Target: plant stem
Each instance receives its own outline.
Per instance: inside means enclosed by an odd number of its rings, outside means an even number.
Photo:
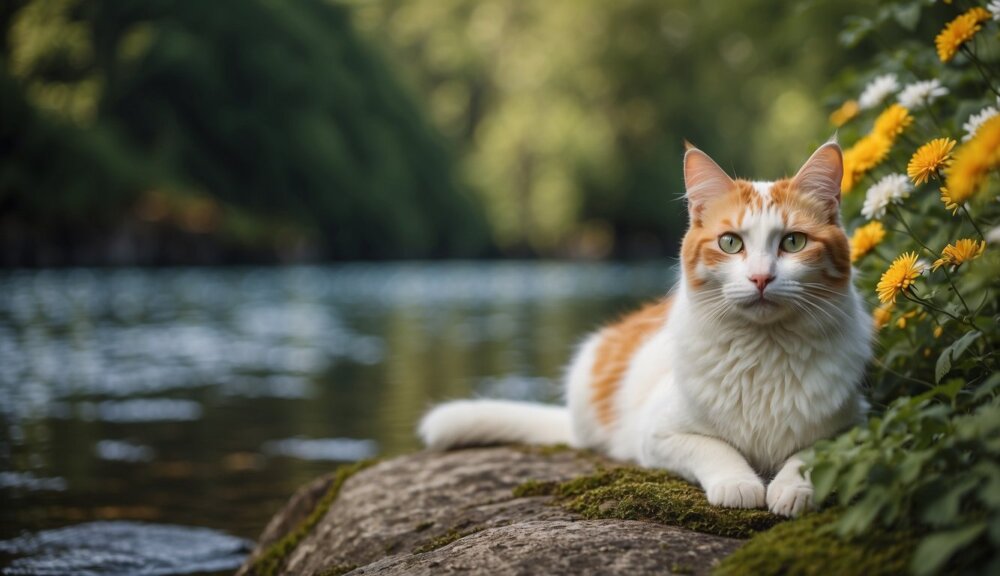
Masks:
[[[935,306],[928,301],[918,296],[911,291],[903,291],[902,294],[905,298],[930,310],[945,315],[959,323],[965,324],[969,324],[969,322]],[[978,330],[978,328],[973,323],[972,327]]]
[[[913,231],[903,217],[901,213],[895,205],[890,204],[890,208],[892,211],[893,215],[904,227],[908,233],[919,245],[936,258],[940,255],[934,251],[921,241],[917,235]]]
[[[936,115],[933,111],[932,105],[928,102],[925,107],[933,123],[941,133],[946,133],[942,125],[939,121]]]
[[[960,50],[967,55],[974,64],[982,77],[984,82],[991,91],[1000,98],[1000,92],[993,85],[990,77],[984,67],[983,63],[977,58],[972,50],[966,45],[961,45]]]
[[[970,213],[964,204],[960,206],[962,210],[966,215],[969,221],[980,237],[981,240],[985,240],[985,236],[974,220]]]
[[[892,369],[878,358],[874,358],[874,363],[886,371],[901,378],[920,384],[927,386],[928,388],[932,388],[936,385],[927,381],[912,377]]]
[[[945,274],[949,284],[954,292],[958,297],[962,304],[965,309],[966,315],[967,317],[971,316],[971,310],[968,305],[966,301],[959,291],[945,265],[941,267]]]

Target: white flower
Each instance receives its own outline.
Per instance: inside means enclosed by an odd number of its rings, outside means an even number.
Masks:
[[[891,174],[884,177],[868,189],[861,212],[869,220],[882,218],[885,214],[887,206],[891,203],[899,204],[904,199],[908,197],[913,189],[908,178],[905,174]]]
[[[993,16],[993,20],[1000,21],[1000,0],[993,0],[987,5],[987,9],[990,11]]]
[[[998,115],[998,109],[993,106],[987,106],[977,113],[972,114],[967,121],[962,125],[966,133],[963,137],[961,141],[966,142],[972,139],[982,124],[994,116]],[[998,105],[1000,105],[1000,97],[998,97]]]
[[[886,74],[875,78],[866,86],[859,98],[859,105],[862,110],[873,108],[879,104],[888,96],[895,92],[900,88],[895,74]]]
[[[1000,243],[1000,226],[997,226],[988,231],[985,238],[986,242],[990,245]]]
[[[920,107],[928,105],[938,98],[946,95],[949,93],[948,89],[942,86],[940,81],[936,79],[920,81],[907,85],[898,96],[898,100],[901,105],[909,110],[913,110]]]
[[[915,268],[919,269],[921,276],[929,277],[932,270],[931,262],[923,258],[919,258],[915,264]]]

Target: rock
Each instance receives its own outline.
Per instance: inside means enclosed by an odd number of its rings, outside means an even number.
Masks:
[[[634,574],[705,573],[744,542],[647,521],[608,519],[586,519],[552,503],[552,496],[515,497],[512,490],[526,481],[562,482],[594,472],[597,467],[616,465],[592,455],[575,451],[515,448],[488,448],[439,453],[421,453],[389,460],[357,472],[344,481],[335,500],[309,531],[302,530],[299,542],[290,544],[288,535],[305,524],[338,479],[333,474],[300,489],[268,525],[250,559],[240,570],[241,575],[261,574],[275,567],[274,573],[302,575],[359,574],[417,574],[469,572],[496,574],[592,574],[613,572]],[[270,565],[258,561],[270,557]]]

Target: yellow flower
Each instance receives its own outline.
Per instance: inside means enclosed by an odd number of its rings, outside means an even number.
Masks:
[[[940,267],[946,265],[957,267],[967,261],[977,258],[984,252],[986,245],[986,241],[978,241],[971,239],[961,239],[952,244],[947,245],[942,252],[942,257],[933,263],[932,270],[936,270]]]
[[[905,328],[907,324],[907,320],[917,315],[918,310],[910,310],[912,311],[903,314],[897,319],[896,326],[901,329]]]
[[[980,23],[991,18],[990,12],[982,7],[975,7],[957,17],[947,24],[935,39],[936,48],[941,61],[946,62],[954,57],[961,45],[973,37],[981,28]]]
[[[844,151],[843,159],[844,163],[844,175],[842,181],[842,193],[848,193],[866,172],[875,167],[885,159],[892,145],[892,141],[883,135],[873,132],[860,139],[852,146]]]
[[[957,143],[953,140],[948,138],[939,138],[930,141],[920,147],[913,155],[907,166],[907,173],[916,186],[925,183],[932,175],[936,175],[940,169],[944,168],[950,163],[951,151]]]
[[[913,121],[913,117],[910,115],[908,110],[899,103],[895,103],[887,108],[876,118],[872,132],[875,134],[880,134],[892,141],[908,127]]]
[[[971,140],[957,149],[950,164],[945,173],[946,177],[947,201],[944,196],[946,192],[942,191],[942,199],[951,210],[950,204],[955,206],[954,212],[976,192],[990,171],[1000,166],[1000,114],[984,122]]]
[[[943,333],[943,327],[939,325],[934,327],[933,331],[933,335],[935,339],[940,338]]]
[[[879,330],[888,324],[891,319],[891,311],[893,306],[890,302],[889,304],[882,304],[873,311],[873,320],[876,330]]]
[[[845,161],[844,166],[844,170],[842,178],[841,189],[842,194],[848,194],[862,175],[857,172]]]
[[[917,320],[923,320],[926,316],[926,312],[922,312],[918,310],[912,310],[901,315],[897,320],[896,324],[898,328],[903,329],[907,326],[907,320],[916,317]]]
[[[960,205],[953,201],[947,187],[940,187],[940,194],[941,200],[945,205],[946,209],[950,211],[954,215],[956,214],[960,206]]]
[[[885,273],[883,273],[877,287],[877,292],[880,302],[884,303],[895,302],[898,295],[910,289],[922,271],[922,266],[917,263],[917,252],[910,252],[903,254],[896,258]]]
[[[830,114],[830,122],[838,128],[842,126],[858,115],[860,110],[859,103],[855,100],[851,99],[846,101],[836,110]]]
[[[851,262],[855,262],[869,252],[883,240],[886,233],[882,223],[876,220],[856,229],[850,240],[850,254]]]

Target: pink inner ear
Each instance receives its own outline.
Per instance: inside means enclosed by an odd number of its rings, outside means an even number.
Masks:
[[[840,147],[834,142],[828,142],[815,151],[795,176],[793,181],[796,187],[800,192],[812,195],[823,201],[835,205],[839,205],[841,198],[841,182],[843,174],[843,159]]]
[[[686,194],[692,214],[696,212],[710,199],[732,190],[735,186],[734,182],[707,154],[693,147],[686,152],[684,159],[684,173],[686,189]]]

